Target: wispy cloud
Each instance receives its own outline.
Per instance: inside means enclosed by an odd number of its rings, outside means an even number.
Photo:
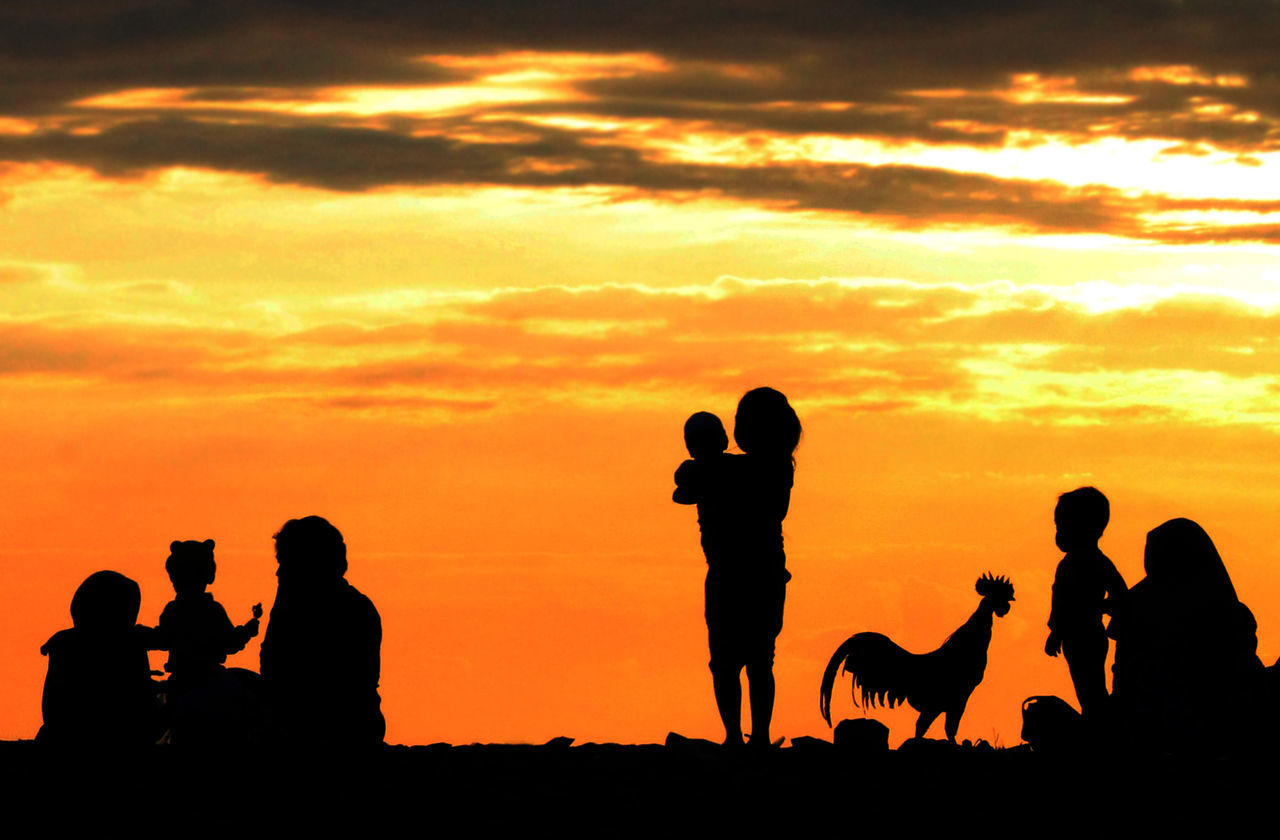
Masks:
[[[1021,289],[1005,284],[929,285],[887,281],[724,280],[707,286],[661,289],[619,285],[501,290],[406,308],[397,323],[364,322],[356,306],[338,323],[332,309],[297,313],[300,320],[321,319],[301,330],[269,333],[194,326],[188,330],[142,324],[11,323],[0,329],[0,366],[7,378],[92,380],[111,387],[144,387],[156,399],[181,391],[187,398],[302,399],[328,409],[387,413],[501,411],[542,401],[609,400],[624,403],[661,403],[776,381],[809,406],[880,412],[961,412],[998,421],[1066,422],[1150,421],[1173,416],[1192,423],[1272,423],[1278,418],[1273,396],[1280,387],[1280,315],[1274,307],[1251,306],[1230,298],[1184,293],[1094,313],[1072,300],[1075,290]]]

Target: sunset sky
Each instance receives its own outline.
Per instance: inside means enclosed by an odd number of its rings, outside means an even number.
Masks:
[[[1072,693],[1064,661],[1043,655],[1054,565],[1052,510],[1057,493],[1091,483],[1110,496],[1113,520],[1101,545],[1131,584],[1141,578],[1144,533],[1175,515],[1202,523],[1259,623],[1259,653],[1268,665],[1280,655],[1280,161],[1280,7],[1271,2],[994,3],[792,2],[441,0],[418,4],[5,0],[0,18],[0,738],[31,738],[40,724],[41,643],[69,623],[70,594],[88,573],[110,567],[139,580],[149,624],[173,595],[162,566],[172,539],[216,539],[219,574],[211,590],[238,623],[275,594],[271,535],[290,517],[323,514],[347,536],[351,581],[375,601],[384,622],[382,693],[390,742],[659,741],[670,731],[719,740],[702,615],[702,560],[694,510],[670,503],[685,417],[703,409],[730,421],[739,395],[760,384],[786,392],[805,426],[785,535],[792,580],[778,649],[775,736],[829,735],[816,703],[822,666],[848,634],[876,629],[916,652],[934,648],[977,607],[974,581],[985,571],[1011,576],[1018,600],[995,625],[986,679],[971,699],[959,736],[1017,744],[1024,697]],[[916,715],[875,712],[902,741]],[[837,687],[835,717],[857,716],[845,678]],[[257,669],[257,641],[230,663]]]

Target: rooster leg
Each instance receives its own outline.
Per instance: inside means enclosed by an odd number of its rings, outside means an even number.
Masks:
[[[965,710],[968,698],[966,697],[960,700],[958,704],[947,710],[944,723],[944,730],[949,741],[954,743],[960,720]]]
[[[941,712],[940,710],[921,711],[916,723],[915,732],[915,738],[923,738],[932,724]]]

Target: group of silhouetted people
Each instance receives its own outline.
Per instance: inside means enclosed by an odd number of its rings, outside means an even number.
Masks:
[[[1276,699],[1274,669],[1265,668],[1257,655],[1256,619],[1238,597],[1224,564],[1208,534],[1196,522],[1181,518],[1166,522],[1148,533],[1144,554],[1145,577],[1129,590],[1111,561],[1096,546],[1109,520],[1109,505],[1103,493],[1088,486],[1062,495],[1055,511],[1056,543],[1066,553],[1056,572],[1046,652],[1066,658],[1083,715],[1084,732],[1135,747],[1205,753],[1235,751],[1252,741],[1271,741],[1275,734],[1271,715]],[[1112,693],[1107,694],[1104,669],[1109,637],[1116,641]],[[1110,624],[1103,629],[1102,615],[1111,614]]]
[[[173,541],[165,566],[175,592],[154,628],[136,624],[141,598],[138,584],[115,571],[98,571],[83,581],[71,601],[72,628],[57,632],[40,650],[49,660],[39,741],[52,744],[140,746],[163,738],[175,743],[211,745],[266,740],[287,745],[375,745],[386,732],[378,691],[382,623],[372,602],[346,581],[346,546],[340,531],[320,516],[289,520],[274,537],[278,584],[260,652],[260,673],[225,666],[227,656],[241,650],[259,632],[260,604],[246,623],[236,626],[207,589],[215,576],[214,541]],[[1146,577],[1131,588],[1097,546],[1110,517],[1108,499],[1093,487],[1061,494],[1054,512],[1056,545],[1065,553],[1055,574],[1046,654],[1065,657],[1082,713],[1069,722],[1053,723],[1059,737],[1094,736],[1143,748],[1213,752],[1226,743],[1259,735],[1277,698],[1276,675],[1258,660],[1255,617],[1238,598],[1222,560],[1204,529],[1187,519],[1172,519],[1149,533],[1144,558]],[[732,435],[742,453],[730,453],[726,428],[716,415],[698,411],[684,425],[684,438],[690,457],[675,472],[674,502],[696,506],[706,562],[705,610],[714,694],[728,747],[742,747],[740,674],[747,672],[752,728],[747,746],[769,748],[774,694],[773,659],[791,573],[787,571],[781,526],[788,510],[802,425],[783,393],[759,387],[740,398]],[[166,681],[152,680],[148,650],[167,650]],[[1113,690],[1107,693],[1105,669],[1110,637],[1116,641]]]
[[[214,540],[172,542],[165,566],[176,594],[163,610],[156,628],[136,624],[142,595],[136,582],[113,570],[90,575],[75,592],[71,603],[72,627],[55,634],[40,650],[49,660],[42,701],[43,723],[36,741],[59,746],[140,746],[161,740],[190,745],[218,746],[265,741],[290,746],[356,746],[381,744],[385,730],[378,691],[382,623],[372,603],[345,580],[347,548],[339,530],[320,516],[289,520],[275,536],[278,587],[261,648],[260,673],[225,666],[227,656],[243,649],[258,632],[262,605],[253,606],[253,618],[238,627],[206,589],[215,579]],[[165,682],[152,680],[148,650],[168,651]]]
[[[1236,750],[1250,739],[1276,740],[1277,727],[1269,718],[1280,697],[1280,664],[1266,669],[1257,656],[1256,620],[1237,596],[1221,557],[1203,528],[1188,519],[1174,519],[1149,532],[1145,554],[1145,578],[1131,588],[1097,545],[1110,519],[1109,502],[1097,488],[1083,487],[1061,495],[1054,511],[1055,541],[1064,554],[1055,574],[1046,654],[1065,657],[1081,710],[1060,734],[1079,741],[1146,750],[1210,753]],[[706,564],[705,609],[714,695],[729,747],[742,747],[740,673],[746,669],[751,709],[750,747],[768,747],[774,694],[773,661],[788,581],[781,527],[788,510],[801,424],[784,395],[769,387],[745,393],[738,406],[732,435],[742,454],[729,454],[726,428],[714,414],[699,411],[688,418],[683,433],[690,457],[675,472],[674,502],[696,506]],[[1108,693],[1105,670],[1110,638],[1116,641],[1113,690]]]
[[[1046,653],[1064,652],[1086,724],[1094,733],[1138,747],[1210,753],[1238,750],[1246,743],[1274,740],[1275,668],[1266,668],[1258,657],[1257,620],[1240,599],[1217,549],[1202,527],[1187,519],[1173,519],[1148,533],[1142,568],[1147,575],[1130,589],[1096,545],[1108,520],[1107,498],[1091,486],[1062,494],[1055,515],[1059,548],[1066,552],[1053,583],[1053,604]],[[1105,667],[1108,635],[1116,643],[1111,695],[1107,695]],[[1111,613],[1111,623],[1103,630],[1102,613]]]

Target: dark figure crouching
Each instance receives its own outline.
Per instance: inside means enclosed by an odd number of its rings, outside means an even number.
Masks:
[[[143,633],[136,623],[141,598],[138,583],[114,571],[99,571],[89,576],[75,592],[71,604],[73,627],[54,634],[40,650],[50,659],[42,697],[43,724],[35,739],[41,743],[64,747],[137,747],[155,743],[164,729],[156,694],[156,684],[151,679]]]

